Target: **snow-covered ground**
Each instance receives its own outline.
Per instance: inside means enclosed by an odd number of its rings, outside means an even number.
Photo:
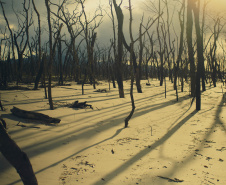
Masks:
[[[129,91],[130,85],[129,81],[124,83],[125,95],[124,99],[119,98],[117,89],[112,89],[105,93],[94,92],[92,86],[85,85],[85,95],[81,95],[81,85],[72,84],[71,86],[54,87],[52,91],[55,110],[49,110],[48,100],[44,99],[44,93],[43,89],[35,91],[14,90],[1,92],[2,103],[7,111],[0,112],[7,123],[9,134],[29,157],[40,185],[55,185],[59,184],[74,185],[82,184],[91,185],[109,184],[114,185],[133,185],[137,184],[146,185],[161,185],[179,183],[184,185],[217,184],[226,185],[226,109],[224,95],[225,88],[221,89],[221,83],[215,88],[207,86],[207,91],[202,93],[202,108],[199,112],[195,111],[195,102],[189,110],[191,100],[189,96],[189,89],[187,84],[183,93],[179,91],[179,99],[177,103],[173,85],[167,81],[167,94],[166,99],[164,93],[165,87],[160,87],[159,82],[154,80],[150,86],[146,86],[146,81],[142,81],[143,93],[138,94],[134,85],[134,94],[136,109],[134,114],[129,123],[129,128],[124,129],[124,120],[128,115],[131,109]],[[52,117],[60,118],[61,122],[54,126],[44,124],[38,121],[27,120],[13,116],[9,110],[14,106],[26,110],[34,111],[46,114]],[[0,153],[0,185],[14,185],[22,184],[16,170],[8,162]],[[62,106],[73,101],[86,101],[95,109],[74,109]],[[108,88],[108,82],[102,82],[96,89]]]

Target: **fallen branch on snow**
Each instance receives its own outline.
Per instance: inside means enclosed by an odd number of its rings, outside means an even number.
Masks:
[[[47,115],[40,113],[35,113],[37,112],[23,110],[16,107],[12,107],[14,108],[10,110],[12,113],[14,115],[18,117],[27,119],[38,120],[43,121],[47,123],[60,123],[61,120],[57,118],[54,118],[50,117]]]
[[[105,89],[99,89],[93,92],[98,92],[102,93],[105,92],[106,94],[107,90]]]
[[[80,102],[80,103],[77,101],[76,101],[69,106],[71,108],[83,108],[81,109],[85,108],[89,107],[89,108],[93,109],[92,105],[87,104],[86,100],[85,102]]]
[[[166,177],[160,176],[157,177],[168,180],[170,182],[183,182],[185,180],[182,180],[175,178],[174,179]]]

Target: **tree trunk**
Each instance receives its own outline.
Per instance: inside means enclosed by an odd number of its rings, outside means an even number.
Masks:
[[[49,74],[48,79],[48,98],[51,111],[52,110],[54,109],[53,105],[52,96],[51,84],[52,78],[52,68],[53,58],[53,54],[52,37],[52,30],[51,26],[50,13],[49,0],[45,0],[45,4],[47,9],[47,16],[49,31],[49,50],[50,52],[49,57],[48,72],[49,70],[48,76]]]
[[[4,5],[3,7],[3,2],[0,1],[1,9],[2,7],[2,12],[8,28],[10,32],[11,42],[11,46],[13,61],[14,65],[16,65],[15,55],[14,46],[15,45],[14,40],[12,29],[11,30],[10,25],[7,18],[5,14]],[[12,73],[14,79],[15,74],[14,76],[14,73]],[[15,70],[16,75],[17,73],[16,68]]]
[[[7,133],[5,128],[6,124],[4,120],[2,118],[0,121],[0,150],[3,155],[9,162],[17,171],[17,172],[20,176],[22,181],[23,181],[24,185],[38,185],[38,183],[33,170],[32,166],[28,157],[25,152],[22,151],[19,147],[10,137]]]
[[[125,128],[127,128],[129,123],[128,123],[131,118],[132,117],[135,110],[135,106],[133,94],[133,89],[134,75],[133,71],[134,71],[133,67],[133,63],[132,62],[130,63],[131,67],[130,66],[131,74],[131,80],[130,95],[132,107],[130,114],[126,117],[125,122]],[[131,51],[130,52],[130,61],[133,60],[134,47],[134,43],[132,33],[132,14],[131,1],[129,0],[129,4],[130,20],[130,24],[129,29],[131,42],[130,47]]]
[[[122,33],[123,25],[123,14],[121,8],[116,4],[116,0],[113,0],[113,2],[116,14],[117,14],[118,26],[118,52],[116,58],[116,67],[117,75],[116,75],[118,86],[119,92],[119,96],[120,98],[124,98],[123,78],[122,71],[122,64],[123,46],[123,31]]]
[[[163,57],[164,59],[163,54],[165,53],[161,52],[163,53],[160,53],[160,65],[161,63],[160,68],[160,86],[163,86],[164,75],[164,71],[163,64],[164,63],[163,59],[164,61]]]
[[[200,84],[200,80],[202,76],[203,79],[203,73],[204,73],[203,69],[204,64],[203,47],[203,40],[200,29],[199,17],[200,5],[200,0],[198,0],[197,5],[193,4],[193,8],[195,23],[196,32],[197,50],[197,54],[198,62],[196,78],[196,110],[201,110],[201,97]]]
[[[185,5],[185,1],[183,1],[183,3],[179,13],[180,28],[181,28],[180,38],[179,51],[178,55],[175,69],[174,84],[174,88],[176,91],[177,92],[178,92],[177,85],[177,81],[179,69],[179,65],[181,61],[182,62],[183,45],[184,39],[184,17]],[[178,98],[177,99],[178,101]]]
[[[34,90],[37,90],[38,88],[39,81],[40,81],[43,70],[43,64],[41,60],[41,55],[42,57],[41,50],[41,46],[42,48],[41,43],[41,22],[40,15],[38,11],[34,2],[34,0],[32,0],[32,2],[33,6],[38,18],[38,47],[39,45],[38,50],[38,69],[39,67],[38,73],[35,79]]]
[[[63,71],[62,56],[62,50],[61,39],[61,35],[60,38],[58,40],[58,53],[59,67],[59,78],[58,83],[59,85],[63,85]]]
[[[40,80],[43,73],[44,67],[44,59],[42,59],[39,65],[39,68],[38,73],[35,80],[34,90],[37,90],[38,89],[38,85]]]
[[[196,76],[195,72],[196,68],[195,66],[194,51],[192,40],[193,21],[192,12],[192,2],[191,0],[187,0],[187,18],[186,33],[188,49],[188,53],[190,64],[190,69],[191,87],[191,96],[194,97],[195,97],[195,91],[196,85],[195,87],[196,81]]]

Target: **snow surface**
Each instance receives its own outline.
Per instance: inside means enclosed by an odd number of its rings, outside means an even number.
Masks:
[[[52,91],[55,110],[49,110],[48,100],[44,99],[44,89],[27,91],[21,90],[0,91],[3,105],[7,111],[0,112],[8,125],[8,133],[29,157],[38,180],[39,185],[55,185],[60,184],[73,185],[77,184],[94,185],[108,184],[113,185],[132,185],[136,184],[149,185],[158,185],[173,184],[180,180],[182,185],[218,184],[226,185],[226,178],[225,174],[226,168],[225,162],[226,158],[226,110],[224,94],[225,88],[220,84],[215,88],[207,86],[207,91],[202,93],[202,106],[200,111],[195,111],[195,103],[190,107],[191,99],[189,95],[189,88],[187,83],[183,93],[179,91],[179,99],[177,103],[173,84],[167,81],[167,95],[165,99],[164,86],[160,87],[159,82],[154,80],[150,86],[146,86],[146,81],[142,81],[143,93],[137,93],[134,85],[134,94],[136,110],[129,124],[129,128],[124,129],[124,120],[129,114],[131,107],[129,92],[130,82],[124,82],[125,98],[119,99],[118,90],[111,87],[110,91],[98,93],[89,85],[85,85],[85,95],[81,95],[81,86],[74,83],[70,86],[53,87]],[[52,117],[60,118],[61,122],[57,125],[46,125],[38,121],[24,119],[13,116],[9,110],[14,106],[26,110],[34,111],[46,114]],[[0,185],[18,185],[23,183],[15,170],[0,153]],[[74,109],[63,106],[76,100],[80,102],[85,101],[95,109]],[[108,82],[102,82],[96,89],[108,88]]]

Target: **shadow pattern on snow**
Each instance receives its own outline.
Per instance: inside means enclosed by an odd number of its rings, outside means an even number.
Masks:
[[[31,145],[21,148],[31,157],[37,156],[37,154],[42,154],[39,152],[37,153],[36,151],[48,151],[53,149],[59,147],[59,143],[67,142],[67,135],[73,135],[71,140],[76,140],[77,138],[81,139],[85,138],[88,134],[90,139],[97,134],[96,130],[100,130],[102,132],[122,124],[123,127],[123,121],[128,114],[129,110],[123,112],[119,110],[119,107],[124,110],[126,106],[130,105],[130,102],[127,103],[123,103],[119,105],[115,105],[115,107],[108,107],[106,112],[102,112],[105,114],[109,114],[112,110],[116,111],[117,117],[115,119],[115,115],[106,119],[102,121],[104,123],[99,125],[97,123],[94,125],[88,125],[78,129],[73,129],[68,131],[66,136],[62,135],[62,137],[56,136],[48,139],[48,141],[43,141],[39,142],[34,145]],[[189,115],[168,131],[168,133],[150,147],[142,151],[138,154],[132,158],[118,169],[107,175],[105,179],[109,180],[115,177],[114,175],[128,168],[132,164],[148,153],[150,153],[153,149],[157,147],[163,143],[169,138],[187,121],[196,113],[194,112]],[[139,117],[152,111],[159,110],[168,106],[174,105],[175,101],[171,100],[162,103],[158,103],[151,105],[147,105],[142,107],[136,111],[133,118]],[[85,147],[79,151],[76,152],[38,171],[36,171],[36,174],[46,170],[47,169],[57,165],[66,160],[90,148],[107,141],[111,139],[120,134],[123,128],[116,131],[114,135],[101,141],[89,146]],[[142,104],[147,101],[159,95],[159,94],[136,100],[136,105]],[[94,111],[93,115],[84,119],[87,123],[91,119],[96,119],[99,115]],[[185,97],[180,97],[179,101],[183,101],[189,99],[189,96],[183,96]],[[19,180],[10,184],[12,185],[21,181]],[[9,166],[7,165],[3,168],[6,170]],[[30,135],[23,135],[25,138]],[[35,133],[31,136],[35,137]],[[77,123],[81,120],[76,120]],[[21,128],[21,133],[23,130]],[[84,114],[87,112],[83,112]]]
[[[193,112],[189,114],[189,115],[184,118],[172,128],[161,138],[157,141],[148,147],[141,151],[137,154],[127,161],[122,165],[110,173],[106,175],[106,176],[102,178],[106,180],[104,182],[101,180],[95,183],[93,185],[106,184],[115,177],[119,174],[126,170],[127,169],[133,164],[138,161],[143,157],[151,152],[159,146],[166,142],[175,132],[179,130],[181,126],[182,126],[191,118],[197,113],[197,111],[193,111]]]

